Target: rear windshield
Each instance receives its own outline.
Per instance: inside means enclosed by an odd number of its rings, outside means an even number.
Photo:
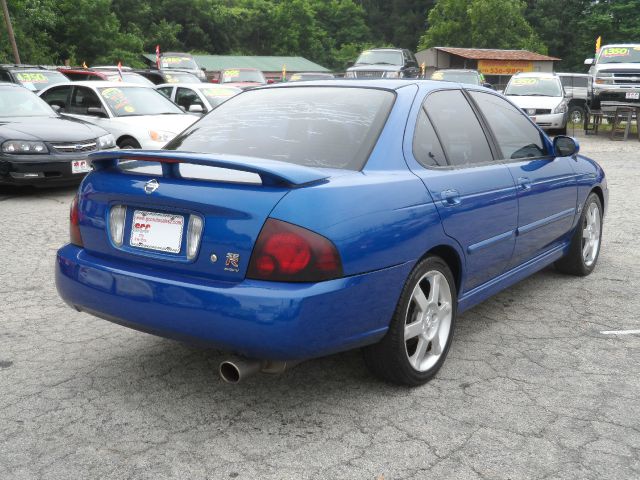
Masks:
[[[241,92],[241,90],[236,88],[226,87],[213,87],[209,88],[202,88],[201,91],[210,103],[212,107],[215,107]]]
[[[169,143],[165,148],[171,150],[247,156],[277,160],[300,165],[357,170],[363,167],[382,129],[395,98],[394,92],[364,88],[309,87],[289,87],[250,90],[236,96],[221,105]]]
[[[431,79],[435,80],[439,80],[462,83],[467,84],[480,85],[478,74],[473,72],[445,71],[437,71],[432,74]]]
[[[28,71],[14,71],[15,76],[20,83],[27,88],[33,91],[38,91],[55,84],[67,82],[68,78],[60,72],[52,71]]]
[[[230,69],[223,71],[221,76],[222,78],[221,83],[246,82],[267,83],[261,71],[251,70]]]
[[[403,60],[402,53],[398,51],[377,50],[363,51],[354,64],[359,65],[369,65],[373,64],[382,65],[403,65]]]
[[[167,83],[201,83],[201,80],[196,76],[186,72],[174,72],[170,73],[165,73],[164,76]]]

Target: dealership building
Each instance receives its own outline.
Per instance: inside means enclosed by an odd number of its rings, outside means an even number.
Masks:
[[[416,55],[419,64],[425,64],[427,79],[436,69],[475,69],[482,73],[487,81],[499,89],[504,89],[512,75],[521,72],[554,72],[554,63],[562,59],[523,50],[475,49],[467,48],[441,47],[434,47],[420,51]]]

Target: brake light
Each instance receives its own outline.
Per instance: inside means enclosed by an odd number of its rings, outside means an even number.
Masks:
[[[78,207],[79,199],[78,194],[76,194],[73,199],[71,204],[70,211],[70,243],[82,247],[83,243],[79,227],[79,205]]]
[[[262,280],[294,282],[315,282],[337,278],[342,276],[342,267],[339,254],[334,244],[325,237],[306,229],[283,221],[268,218],[257,240],[248,268],[247,278]]]

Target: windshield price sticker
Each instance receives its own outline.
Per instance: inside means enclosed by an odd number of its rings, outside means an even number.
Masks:
[[[184,216],[136,210],[133,216],[131,227],[130,245],[135,247],[177,254],[181,249],[182,237],[184,225]]]
[[[611,47],[606,49],[605,49],[602,54],[605,57],[629,56],[629,48],[621,47]]]
[[[223,75],[225,79],[230,78],[235,78],[240,76],[240,71],[238,70],[226,70]]]
[[[48,78],[44,74],[40,73],[17,73],[17,77],[20,82],[33,83],[48,83]]]
[[[535,85],[539,82],[539,78],[516,78],[512,81],[514,85]]]
[[[121,90],[117,88],[106,88],[101,91],[101,94],[107,101],[112,108],[117,111],[124,111],[128,113],[134,113],[135,109],[131,104],[130,106],[129,100]]]
[[[431,79],[438,80],[442,80],[444,77],[443,73],[441,72],[434,72],[436,73],[432,74]]]

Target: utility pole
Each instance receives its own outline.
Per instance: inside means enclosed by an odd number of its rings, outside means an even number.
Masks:
[[[7,4],[7,0],[0,0],[2,7],[7,27],[7,31],[12,48],[16,65],[21,63],[12,25]]]

